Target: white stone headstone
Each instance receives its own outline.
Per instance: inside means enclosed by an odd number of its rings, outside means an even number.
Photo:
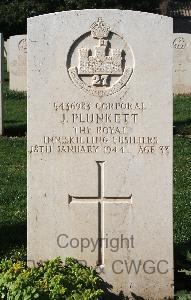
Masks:
[[[175,33],[173,36],[173,49],[174,54],[173,63],[173,92],[176,94],[190,94],[191,92],[191,34],[183,33]]]
[[[0,135],[4,134],[3,133],[3,93],[2,89],[3,85],[3,57],[4,47],[3,40],[3,36],[0,32]]]
[[[9,79],[9,86],[11,90],[24,91],[28,90],[27,89],[27,50],[26,35],[18,35],[14,36],[11,36],[9,40],[9,63],[8,61],[9,66],[9,70],[10,74]]]
[[[59,256],[63,258],[71,256],[97,268],[104,280],[113,286],[113,292],[117,294],[121,291],[128,296],[135,294],[144,298],[160,300],[173,296],[173,242],[172,219],[172,18],[151,14],[132,11],[108,10],[86,10],[56,13],[28,19],[28,260],[35,263],[39,260],[44,260]]]

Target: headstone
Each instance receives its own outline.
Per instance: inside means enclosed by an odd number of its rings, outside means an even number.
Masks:
[[[28,258],[29,264],[59,256],[63,259],[68,256],[84,261],[89,265],[94,266],[105,280],[113,286],[113,293],[131,296],[135,294],[146,299],[170,299],[173,295],[173,242],[172,219],[172,18],[151,14],[132,11],[108,10],[86,10],[56,13],[28,19]]]
[[[4,47],[3,42],[3,36],[1,32],[0,34],[0,135],[4,134],[3,133],[3,93],[2,89],[3,83],[3,51]]]
[[[11,36],[9,40],[9,68],[10,76],[9,85],[11,90],[24,91],[28,90],[27,89],[27,50],[26,35],[18,35],[14,36]]]
[[[187,94],[191,93],[191,34],[181,33],[177,33],[173,35],[173,43],[174,55],[173,76],[173,92],[176,94]]]

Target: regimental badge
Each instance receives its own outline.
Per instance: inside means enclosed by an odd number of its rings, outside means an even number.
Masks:
[[[90,32],[88,32],[74,42],[69,52],[67,64],[70,78],[75,85],[85,92],[92,95],[101,97],[104,96],[108,96],[116,93],[122,89],[128,82],[133,72],[134,61],[132,51],[130,47],[124,39],[116,33],[114,33],[108,25],[104,22],[102,18],[97,18],[99,19],[90,26]]]
[[[27,41],[25,37],[24,39],[23,39],[19,42],[18,47],[19,51],[23,53],[27,53]]]
[[[186,45],[186,42],[184,38],[182,37],[177,37],[173,42],[173,47],[176,49],[185,49]]]

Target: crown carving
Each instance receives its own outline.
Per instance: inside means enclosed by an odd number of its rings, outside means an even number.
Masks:
[[[108,36],[110,31],[110,27],[104,23],[103,19],[102,18],[98,18],[98,20],[91,25],[91,28],[90,26],[92,36],[95,38],[101,39],[109,37]]]

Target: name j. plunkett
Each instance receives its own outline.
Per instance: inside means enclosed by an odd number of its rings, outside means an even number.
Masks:
[[[122,124],[130,122],[137,123],[138,113],[117,113],[113,114],[103,113],[72,113],[71,115],[63,114],[63,121],[61,122],[66,123],[70,122],[73,123],[92,123],[96,124],[109,123],[122,123]]]

